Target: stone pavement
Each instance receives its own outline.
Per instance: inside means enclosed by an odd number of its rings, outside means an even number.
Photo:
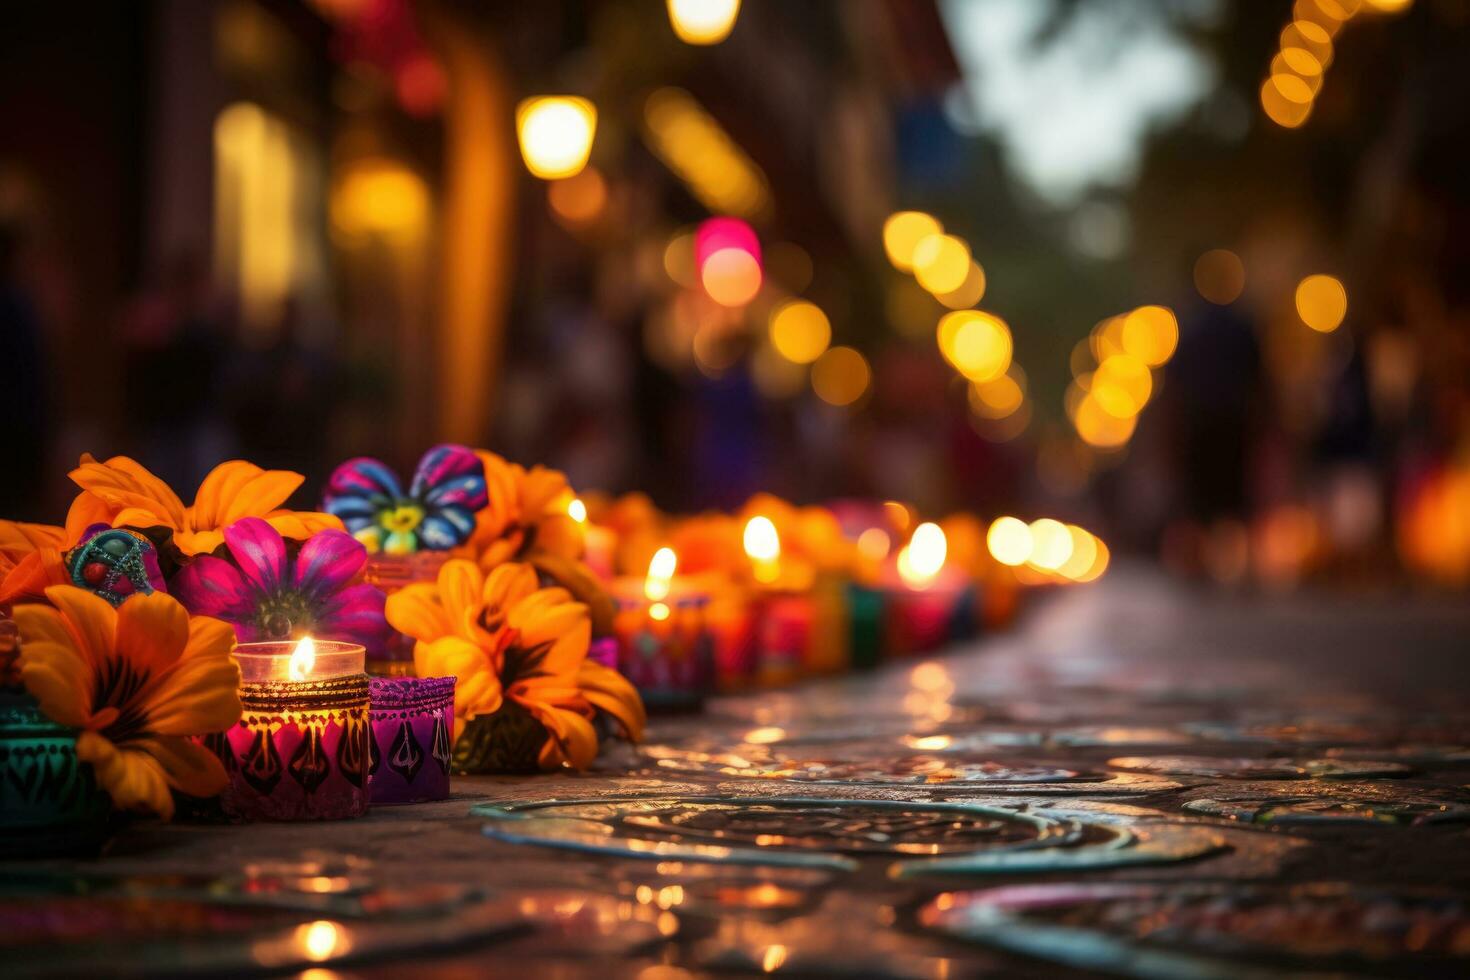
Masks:
[[[642,750],[621,749],[590,775],[457,779],[451,801],[378,810],[358,822],[237,827],[136,825],[100,861],[0,866],[7,912],[6,976],[276,972],[358,977],[532,975],[663,980],[720,971],[913,977],[1089,975],[1082,967],[1137,976],[1461,975],[1470,970],[1470,715],[1470,610],[1463,601],[1403,596],[1231,597],[1193,592],[1140,570],[1120,568],[1101,585],[1043,596],[1014,631],[947,655],[777,692],[717,699],[703,715],[658,722]],[[16,919],[17,896],[27,895],[35,920]],[[74,941],[53,947],[40,941],[63,930]]]

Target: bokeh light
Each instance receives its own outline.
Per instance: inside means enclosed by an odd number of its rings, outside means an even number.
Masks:
[[[983,298],[987,283],[986,275],[982,267],[972,259],[965,279],[958,288],[950,292],[937,294],[935,298],[946,307],[956,310],[966,309],[974,306]]]
[[[938,329],[938,340],[941,352],[960,373],[973,382],[985,382],[1001,376],[1010,365],[1013,349],[1011,332],[1005,322],[998,317],[982,311],[958,311],[946,315],[941,319]]]
[[[947,554],[948,545],[944,532],[937,524],[926,522],[916,527],[909,543],[901,549],[897,558],[897,571],[905,583],[911,587],[921,588],[930,583],[943,567]]]
[[[1030,523],[1029,530],[1032,544],[1029,559],[1030,564],[1047,571],[1057,571],[1071,557],[1073,546],[1072,537],[1066,525],[1052,518],[1042,518]]]
[[[1076,525],[1068,524],[1066,529],[1071,538],[1071,547],[1069,556],[1056,570],[1059,575],[1070,580],[1078,580],[1092,569],[1098,554],[1098,539],[1088,531]]]
[[[1123,352],[1145,365],[1155,367],[1162,365],[1172,356],[1178,342],[1178,322],[1172,311],[1163,306],[1150,305],[1136,308],[1123,319],[1120,339]]]
[[[1263,82],[1260,94],[1262,108],[1272,121],[1285,128],[1296,128],[1305,123],[1311,112],[1311,102],[1312,94],[1304,81],[1292,75],[1275,75]],[[1288,90],[1293,96],[1287,95]]]
[[[581,225],[591,222],[598,218],[606,207],[608,195],[606,181],[597,169],[589,166],[573,177],[552,181],[547,186],[548,201],[554,213],[568,224]]]
[[[1030,527],[1024,522],[1015,517],[1005,516],[996,519],[989,527],[986,538],[987,548],[994,559],[1001,564],[1014,567],[1022,565],[1030,559],[1033,547],[1033,537]]]
[[[746,305],[759,293],[762,282],[760,265],[753,255],[741,248],[724,248],[710,255],[700,267],[700,280],[706,292],[715,302],[728,307],[738,307]]]
[[[777,306],[770,317],[769,330],[771,344],[782,356],[797,364],[808,364],[816,360],[828,348],[831,338],[831,325],[825,313],[814,304],[804,300],[790,300]]]
[[[725,40],[733,30],[740,8],[741,0],[668,0],[667,5],[669,20],[674,31],[680,40],[688,44],[705,46],[717,44]]]
[[[1212,249],[1200,255],[1194,266],[1194,283],[1201,297],[1216,305],[1227,305],[1239,298],[1245,287],[1245,268],[1239,256],[1227,249]]]
[[[990,419],[1002,419],[1010,416],[1022,406],[1025,398],[1025,375],[1013,364],[1008,372],[988,381],[969,384],[968,395],[971,411],[981,418]]]
[[[920,242],[928,236],[942,233],[942,226],[932,215],[918,211],[901,211],[890,215],[885,221],[883,229],[883,243],[888,259],[896,269],[906,272],[912,271],[914,267],[914,252]]]
[[[645,133],[649,147],[664,164],[686,184],[692,194],[711,211],[754,219],[768,215],[772,208],[770,187],[765,174],[712,116],[686,90],[668,87],[660,89],[650,95],[644,107]]]
[[[867,361],[862,354],[850,347],[836,347],[828,350],[817,359],[811,368],[811,381],[813,389],[817,396],[829,404],[840,407],[854,403],[867,391],[871,378],[871,371]]]
[[[588,99],[572,96],[539,96],[523,100],[517,108],[516,117],[521,152],[527,167],[533,175],[545,179],[558,179],[570,177],[580,172],[587,163],[595,133],[597,116],[595,107]]]
[[[915,247],[912,256],[914,274],[919,284],[931,293],[937,295],[954,292],[962,286],[969,273],[971,260],[968,246],[956,236],[941,234],[930,234],[921,239]]]
[[[1325,333],[1335,331],[1344,320],[1347,309],[1347,296],[1344,285],[1333,276],[1321,274],[1307,276],[1298,285],[1295,296],[1296,308],[1301,319],[1311,329]]]

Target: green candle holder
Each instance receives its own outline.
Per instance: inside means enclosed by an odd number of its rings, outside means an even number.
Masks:
[[[24,693],[0,692],[0,858],[45,857],[95,854],[112,834],[112,808],[108,795],[97,786],[90,765],[80,762],[76,755],[76,730],[54,723],[43,715],[34,699]]]

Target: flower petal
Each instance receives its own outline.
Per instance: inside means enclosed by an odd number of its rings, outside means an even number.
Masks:
[[[247,517],[230,524],[224,531],[224,538],[247,583],[261,595],[273,594],[287,578],[287,553],[284,540],[279,532],[263,519],[256,517]]]
[[[116,510],[99,497],[91,493],[85,491],[77,495],[70,507],[65,522],[65,542],[74,544],[81,540],[87,529],[101,522],[111,527]]]
[[[191,617],[178,599],[163,592],[133,595],[118,607],[114,648],[114,657],[147,679],[138,693],[142,694],[179,661],[189,637]],[[114,704],[121,709],[124,704]]]
[[[387,597],[385,611],[388,622],[398,631],[423,642],[430,642],[453,633],[455,628],[439,598],[437,586],[426,583],[416,583],[405,587]]]
[[[46,598],[56,609],[72,645],[80,657],[96,671],[104,670],[113,661],[117,613],[111,605],[92,592],[70,585],[56,585],[46,589]],[[26,638],[26,622],[21,615],[30,611],[28,607],[19,607],[12,614],[21,628],[23,643]]]
[[[302,474],[281,470],[263,470],[254,464],[241,460],[234,460],[219,464],[206,478],[199,489],[192,507],[194,528],[221,527],[248,517],[260,517],[270,513],[283,505],[305,480]]]
[[[146,706],[146,730],[163,735],[202,735],[225,730],[238,721],[242,710],[239,695],[239,669],[231,654],[234,643],[234,632],[226,622],[196,615],[189,620],[187,641],[175,665],[150,689]]]
[[[306,540],[296,558],[291,582],[295,588],[313,595],[326,596],[351,583],[361,571],[367,559],[367,551],[363,544],[344,531],[322,531]]]
[[[379,588],[365,584],[359,584],[334,592],[317,611],[313,632],[319,638],[358,643],[375,650],[385,642],[389,629],[385,614],[385,595]]]
[[[173,803],[163,766],[147,751],[135,751],[118,746],[94,732],[84,731],[78,735],[76,750],[78,759],[91,765],[99,787],[109,794],[115,807],[124,810],[148,810],[168,819],[173,815]]]
[[[187,794],[198,797],[214,796],[223,791],[230,779],[220,760],[212,751],[188,739],[175,737],[159,737],[134,740],[124,743],[123,751],[140,751],[152,756],[161,766],[171,787]]]
[[[153,523],[176,528],[183,527],[185,523],[185,509],[180,499],[168,485],[129,457],[116,456],[101,464],[88,455],[83,455],[80,465],[68,475],[83,490],[88,491],[114,509],[136,508],[153,512],[159,518]]]
[[[207,555],[199,555],[175,574],[171,591],[192,614],[217,617],[236,622],[243,621],[253,616],[255,609],[255,594],[239,570],[227,561]]]
[[[323,509],[331,513],[357,513],[359,508],[366,507],[376,510],[403,496],[401,485],[395,473],[385,464],[373,458],[357,457],[341,463],[329,477],[323,500]]]
[[[484,580],[482,601],[487,606],[507,613],[518,604],[536,593],[539,587],[539,581],[535,569],[529,565],[520,563],[507,563],[495,567]]]
[[[92,694],[94,687],[94,675],[90,666],[81,659],[70,644],[24,639],[19,659],[22,680],[28,693],[35,698],[46,717],[59,724],[79,728],[87,726],[93,715]]]
[[[538,761],[543,769],[552,770],[566,766],[581,770],[586,768],[595,760],[598,747],[596,732],[589,719],[577,711],[536,702],[528,702],[518,698],[520,703],[547,728],[549,736],[547,743],[542,747]]]
[[[585,699],[596,708],[608,714],[619,723],[630,740],[637,741],[641,739],[647,721],[646,710],[634,686],[618,672],[601,664],[588,660],[583,663],[578,674],[578,684]]]
[[[0,605],[8,605],[25,600],[39,600],[44,597],[45,589],[51,586],[71,583],[60,551],[50,547],[44,547],[25,556],[0,579]]]
[[[427,512],[417,530],[422,547],[428,550],[444,551],[455,547],[469,538],[475,527],[473,511],[455,507],[441,507]]]
[[[59,550],[65,542],[65,529],[47,525],[4,520],[0,520],[0,556],[16,562],[27,555],[46,546]]]
[[[484,650],[465,639],[455,636],[447,636],[430,643],[420,642],[415,645],[415,669],[418,676],[456,676],[455,709],[456,717],[468,720],[498,710],[502,703],[503,694],[500,683]]]
[[[265,520],[285,538],[293,540],[304,540],[319,532],[327,530],[346,531],[343,521],[332,514],[306,511],[275,510],[266,516]]]
[[[473,636],[471,627],[480,609],[485,582],[485,577],[478,567],[471,562],[459,559],[451,559],[441,566],[437,579],[438,596],[448,622],[466,638]]]
[[[474,451],[465,446],[453,444],[442,444],[429,449],[420,460],[410,487],[410,496],[419,501],[462,506],[471,511],[479,510],[487,504],[484,465]]]

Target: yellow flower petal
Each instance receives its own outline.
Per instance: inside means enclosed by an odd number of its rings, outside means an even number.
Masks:
[[[459,636],[446,636],[432,642],[418,642],[415,647],[415,669],[418,676],[454,676],[458,678],[455,695],[455,715],[467,719],[498,710],[503,700],[500,680],[493,669],[486,651]]]
[[[578,674],[578,683],[583,695],[589,703],[613,717],[622,727],[629,740],[640,741],[647,719],[645,708],[634,686],[619,672],[589,659],[583,663]]]
[[[117,609],[114,654],[137,673],[156,680],[165,671],[177,663],[189,636],[191,618],[178,600],[163,592],[133,595]]]
[[[426,583],[416,583],[407,586],[387,597],[385,608],[387,621],[398,631],[421,641],[429,642],[453,633],[455,628],[439,598],[438,586]]]
[[[173,788],[193,796],[206,797],[220,793],[228,784],[228,775],[219,759],[213,752],[186,738],[170,737],[151,737],[127,742],[122,745],[123,751],[135,751],[149,755],[161,765],[168,783]]]
[[[126,810],[149,810],[167,819],[172,817],[174,809],[164,769],[160,762],[147,752],[120,748],[94,732],[84,731],[78,735],[76,750],[79,760],[91,764],[99,787],[109,794],[115,807]]]
[[[76,654],[69,641],[65,644],[26,638],[26,629],[22,627],[23,640],[19,658],[22,681],[28,693],[35,698],[46,717],[59,724],[79,728],[88,726],[93,716],[92,693],[94,688],[92,668]]]
[[[174,527],[182,526],[185,519],[185,510],[181,500],[166,483],[129,457],[117,456],[102,464],[87,456],[83,456],[82,463],[68,475],[78,486],[94,495],[115,510],[130,508],[153,513],[158,517],[153,523]]]
[[[92,592],[70,585],[56,585],[46,589],[47,600],[55,607],[78,655],[96,671],[101,672],[112,662],[116,628],[117,612],[111,605]],[[16,609],[17,623],[21,622],[18,615],[22,610]],[[22,635],[24,641],[24,625]]]
[[[244,517],[255,516],[262,517],[280,507],[304,483],[304,476],[294,472],[278,470],[267,471],[247,461],[233,460],[218,464],[200,485],[191,512],[192,526],[196,528],[222,528]]]
[[[473,623],[478,614],[484,577],[478,568],[471,562],[459,559],[453,559],[444,563],[437,576],[437,595],[445,616],[451,625],[451,629],[467,639],[473,637]]]
[[[200,531],[176,530],[173,536],[173,543],[184,555],[191,556],[212,553],[224,543],[223,531],[216,529],[208,529]]]
[[[277,510],[268,515],[265,520],[285,538],[295,540],[303,540],[322,530],[338,530],[345,531],[345,527],[340,519],[334,515],[317,512]]]
[[[485,605],[506,614],[524,600],[536,594],[540,585],[535,570],[531,566],[519,563],[507,563],[495,567],[485,579],[483,597]]]
[[[595,760],[597,753],[597,739],[595,729],[588,719],[576,711],[535,703],[528,703],[524,706],[546,727],[550,736],[539,754],[538,763],[544,770],[553,770],[568,765],[579,770],[585,769]]]
[[[175,665],[162,674],[147,693],[146,726],[149,732],[172,736],[199,735],[223,731],[237,722],[242,710],[238,692],[240,673],[231,653],[234,643],[233,629],[229,624],[207,617],[197,616],[189,618],[187,639]],[[124,610],[137,600],[130,599],[123,605]]]
[[[69,545],[79,542],[86,529],[98,523],[112,525],[115,510],[99,497],[89,492],[84,491],[77,495],[69,509],[65,523],[65,540]]]
[[[24,600],[38,600],[44,597],[45,589],[53,585],[66,584],[70,581],[61,553],[55,548],[48,546],[26,555],[0,579],[0,605],[7,605]]]
[[[63,528],[47,525],[5,520],[0,520],[0,557],[15,563],[27,555],[45,547],[60,549],[65,542],[65,532]]]

